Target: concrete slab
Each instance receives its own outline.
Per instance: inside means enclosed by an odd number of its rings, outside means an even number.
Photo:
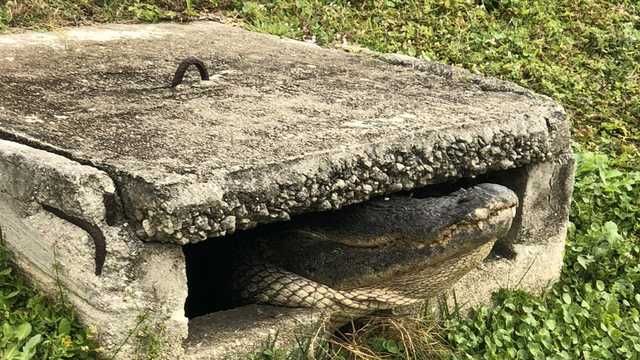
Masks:
[[[276,333],[283,334],[282,345],[291,344],[300,333],[322,327],[324,315],[317,311],[252,305],[186,319],[185,307],[187,296],[207,303],[207,290],[189,282],[189,265],[195,263],[181,245],[225,235],[306,212],[332,210],[376,196],[404,190],[420,191],[430,184],[483,181],[505,184],[519,195],[520,205],[510,233],[494,251],[503,257],[490,259],[456,285],[457,298],[467,304],[486,302],[497,284],[511,284],[515,273],[520,287],[538,290],[558,276],[571,195],[574,165],[569,144],[569,129],[562,108],[547,98],[507,82],[477,76],[456,68],[397,55],[322,49],[309,44],[257,34],[217,23],[113,25],[64,30],[53,33],[27,33],[0,36],[0,226],[20,268],[50,293],[61,283],[85,324],[95,327],[106,358],[139,359],[145,348],[137,331],[141,317],[152,339],[163,348],[161,359],[239,358],[256,349]],[[188,80],[173,90],[167,87],[180,60],[195,54],[209,67],[211,81]]]
[[[256,305],[250,305],[211,314],[192,319],[189,325],[189,337],[185,345],[186,351],[185,360],[236,359],[245,358],[262,350],[272,347],[277,349],[290,348],[304,344],[310,337],[326,335],[322,332],[325,315],[319,310],[285,308],[272,306]]]
[[[490,171],[512,168],[547,160],[566,150],[568,129],[562,108],[549,99],[509,83],[475,76],[458,69],[403,57],[348,53],[249,32],[221,24],[203,22],[187,25],[111,25],[44,34],[32,33],[0,36],[0,137],[51,151],[107,172],[116,185],[124,211],[141,236],[147,239],[184,244],[231,233],[307,211],[335,209],[382,194]],[[180,60],[195,54],[210,68],[212,81],[186,83],[173,90],[166,88]]]

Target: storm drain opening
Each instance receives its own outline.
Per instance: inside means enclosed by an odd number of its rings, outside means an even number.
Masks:
[[[200,243],[185,245],[183,249],[185,257],[188,286],[188,295],[185,306],[185,314],[190,319],[212,313],[233,309],[247,304],[241,300],[234,292],[233,282],[234,268],[238,254],[237,244],[249,242],[253,239],[270,232],[276,232],[282,228],[282,223],[260,225],[257,229],[246,230],[230,236],[206,240]],[[514,191],[521,201],[526,181],[526,168],[520,168],[504,171],[494,172],[471,178],[464,178],[449,182],[431,185],[406,192],[386,196],[411,196],[417,198],[438,197],[450,194],[462,188],[468,188],[481,183],[492,183],[505,186]],[[519,207],[513,220],[512,227],[508,235],[496,243],[492,251],[492,256],[511,258],[515,255],[511,249],[511,240],[517,232],[521,219],[521,211]],[[295,227],[297,223],[304,223],[307,217],[319,215],[311,213],[293,217],[287,226]]]
[[[184,308],[188,323],[188,336],[183,345],[190,359],[220,358],[220,354],[231,349],[240,353],[250,352],[253,348],[244,348],[240,339],[254,343],[260,339],[267,341],[274,341],[276,336],[281,342],[291,331],[295,332],[293,339],[300,337],[299,330],[309,331],[315,330],[321,318],[321,312],[304,309],[252,304],[242,300],[235,292],[233,279],[239,243],[247,241],[272,228],[276,229],[282,224],[266,224],[257,229],[246,230],[234,235],[210,239],[199,243],[184,245],[183,252],[185,259],[188,293]]]
[[[276,223],[262,225],[258,228],[241,231],[235,234],[217,238],[211,238],[198,243],[183,245],[186,267],[188,294],[185,305],[185,316],[190,319],[212,313],[234,309],[249,303],[240,299],[234,286],[233,278],[238,257],[242,251],[241,247],[252,246],[251,242],[267,232],[277,232],[281,224]]]
[[[231,279],[233,271],[233,252],[232,240],[230,236],[217,239],[211,239],[198,243],[183,246],[183,251],[185,256],[188,288],[188,295],[185,306],[185,314],[189,319],[210,313],[235,308],[231,297],[232,287]]]

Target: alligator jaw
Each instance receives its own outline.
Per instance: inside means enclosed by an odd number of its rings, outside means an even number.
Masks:
[[[437,229],[437,234],[428,245],[437,254],[441,254],[445,257],[454,257],[471,251],[489,241],[494,241],[506,235],[511,226],[512,220],[516,213],[518,202],[517,194],[503,186],[494,184],[481,184],[472,188],[461,190],[450,195],[456,197],[459,205],[466,208],[463,213],[457,212],[457,218],[448,219],[450,225]],[[421,241],[419,247],[423,246]],[[441,216],[446,217],[447,213]]]
[[[420,199],[406,198],[392,198],[390,202],[365,204],[333,213],[320,214],[311,222],[313,232],[322,233],[322,237],[297,236],[293,233],[272,237],[262,242],[273,253],[268,260],[276,265],[315,281],[340,289],[349,289],[388,284],[427,269],[436,269],[452,266],[449,262],[459,258],[465,258],[470,254],[483,257],[476,264],[485,257],[495,241],[508,232],[517,206],[517,196],[506,187],[492,184],[482,184],[468,189],[463,189],[445,197]],[[366,243],[369,238],[376,237],[375,244],[385,244],[369,247],[349,246],[338,238],[342,235],[349,237],[360,236],[359,243]],[[293,224],[305,229],[305,224]]]
[[[467,273],[478,266],[488,256],[496,241],[509,231],[515,212],[516,207],[504,207],[490,212],[489,215],[484,215],[472,222],[461,223],[451,227],[445,236],[449,240],[443,245],[436,245],[443,248],[434,251],[434,255],[427,257],[421,262],[400,264],[378,274],[378,279],[368,284],[357,285],[351,288],[363,292],[383,289],[389,294],[404,298],[407,303],[416,302],[433,297],[452,285]]]
[[[509,207],[499,206],[488,211],[484,208],[479,208],[478,214],[473,214],[471,218],[448,227],[441,234],[439,240],[428,247],[417,249],[405,249],[404,261],[400,260],[393,264],[372,274],[358,278],[345,279],[342,283],[335,283],[331,286],[340,289],[356,289],[361,288],[364,292],[373,289],[384,289],[399,296],[411,298],[417,301],[428,298],[449,287],[465,274],[477,266],[487,257],[496,241],[508,233],[515,213],[516,205]]]

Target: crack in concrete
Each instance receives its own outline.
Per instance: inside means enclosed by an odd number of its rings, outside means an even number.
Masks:
[[[108,176],[114,184],[115,190],[113,196],[105,195],[104,203],[107,216],[106,220],[108,225],[112,226],[118,223],[122,218],[126,218],[126,213],[123,209],[121,187],[114,175],[112,175],[109,168],[105,166],[101,166],[92,162],[78,158],[69,152],[48,144],[27,137],[14,134],[0,128],[0,140],[4,140],[13,142],[64,157],[69,160],[85,166],[89,166],[102,172]]]
[[[115,189],[113,196],[105,195],[103,202],[107,216],[106,220],[108,225],[113,225],[120,219],[126,216],[121,206],[118,198],[120,195],[120,186],[113,176],[107,170],[88,161],[84,161],[75,157],[70,153],[49,145],[21,136],[0,129],[0,139],[18,143],[24,145],[61,156],[69,160],[83,165],[92,167],[103,172],[110,178],[114,185]],[[40,204],[45,210],[79,227],[87,232],[93,240],[95,245],[95,260],[96,264],[95,271],[95,275],[101,275],[106,258],[106,238],[98,226],[84,219],[66,214],[63,210],[41,203]]]

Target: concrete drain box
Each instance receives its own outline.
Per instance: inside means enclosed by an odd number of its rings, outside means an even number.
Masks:
[[[495,255],[456,284],[458,300],[470,305],[487,300],[492,289],[516,284],[536,291],[559,275],[574,170],[564,109],[547,98],[507,82],[477,76],[459,69],[402,56],[324,49],[306,43],[280,39],[214,23],[196,23],[188,25],[119,25],[74,29],[51,33],[27,33],[0,36],[0,227],[19,267],[45,289],[55,293],[57,276],[85,323],[94,326],[107,355],[122,344],[143,315],[163,344],[167,358],[208,359],[239,356],[256,348],[278,331],[284,343],[302,329],[313,329],[324,321],[322,311],[251,305],[207,313],[187,303],[205,304],[207,290],[192,288],[187,273],[196,257],[207,260],[209,245],[234,241],[230,234],[286,220],[303,213],[335,210],[376,197],[402,191],[429,191],[429,186],[452,187],[486,181],[506,185],[518,194],[519,206],[510,233],[497,244]],[[188,80],[174,88],[168,88],[178,63],[190,55],[201,59],[210,72],[210,81]],[[138,346],[135,335],[122,348],[117,358],[134,358]]]

